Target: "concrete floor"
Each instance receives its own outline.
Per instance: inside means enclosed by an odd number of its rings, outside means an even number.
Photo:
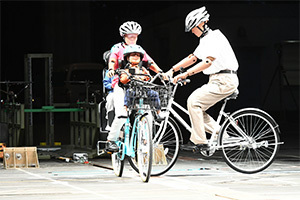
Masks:
[[[180,156],[174,167],[167,173],[159,177],[151,177],[149,183],[143,183],[137,173],[131,169],[130,165],[126,161],[125,170],[122,177],[116,177],[111,169],[110,159],[107,157],[98,158],[89,160],[91,164],[84,164],[68,162],[56,159],[40,160],[40,168],[35,168],[27,169],[23,168],[13,169],[5,169],[1,163],[0,168],[0,199],[14,199],[31,200],[50,199],[65,200],[70,199],[74,200],[79,199],[99,199],[103,200],[116,199],[126,199],[130,200],[139,199],[173,199],[171,200],[182,199],[221,200],[291,200],[300,199],[300,162],[299,149],[284,149],[279,152],[279,155],[274,163],[267,169],[261,173],[249,175],[239,173],[234,171],[225,164],[218,152],[212,157],[204,160],[199,155],[188,152],[180,152]]]

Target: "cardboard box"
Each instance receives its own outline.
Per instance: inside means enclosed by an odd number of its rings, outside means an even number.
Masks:
[[[39,166],[37,151],[36,147],[7,147],[3,149],[3,162],[4,166],[6,169],[15,168],[38,168]]]

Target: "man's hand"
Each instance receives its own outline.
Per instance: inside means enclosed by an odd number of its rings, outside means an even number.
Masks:
[[[109,69],[109,71],[107,75],[109,78],[113,77],[115,75],[115,71],[113,69]]]
[[[183,80],[187,78],[188,77],[188,73],[186,71],[185,73],[179,74],[178,75],[174,77],[173,82],[174,84],[177,83],[178,80],[182,79]]]

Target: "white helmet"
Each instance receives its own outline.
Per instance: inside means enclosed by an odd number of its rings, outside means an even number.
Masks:
[[[185,22],[185,31],[188,32],[192,29],[197,26],[202,22],[209,20],[209,16],[210,16],[206,10],[205,6],[204,6],[200,8],[192,11],[187,15]]]
[[[128,56],[132,53],[140,53],[141,60],[143,59],[145,52],[141,46],[139,45],[127,45],[124,50],[123,54],[124,58]]]
[[[140,25],[136,22],[132,21],[128,21],[124,23],[120,26],[120,28],[119,29],[121,37],[124,37],[124,35],[129,34],[137,34],[139,35],[141,33],[142,29]]]

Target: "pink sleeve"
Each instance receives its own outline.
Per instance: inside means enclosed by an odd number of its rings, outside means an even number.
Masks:
[[[144,61],[149,61],[153,62],[153,60],[145,51],[145,54],[143,60]]]
[[[111,50],[110,60],[111,59],[115,59],[117,62],[115,66],[115,69],[117,69],[119,65],[118,62],[118,60],[122,60],[124,59],[123,56],[124,47],[119,43],[119,44],[114,45]]]
[[[115,75],[114,79],[112,81],[112,88],[114,88],[117,83],[118,85],[119,80],[119,76]]]

